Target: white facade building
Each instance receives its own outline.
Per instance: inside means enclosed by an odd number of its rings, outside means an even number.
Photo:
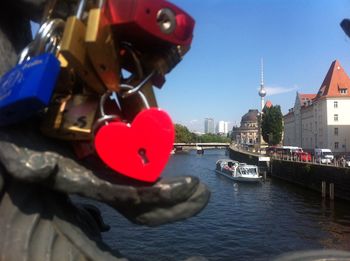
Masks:
[[[216,129],[216,133],[221,135],[225,135],[228,134],[228,122],[224,121],[219,121],[217,124]]]
[[[348,152],[350,149],[350,79],[338,61],[337,60],[332,63],[328,72],[317,94],[305,94],[297,93],[294,107],[284,117],[284,145],[298,146],[310,150],[316,148],[329,148],[334,152],[339,154]]]
[[[214,119],[212,118],[205,118],[204,125],[204,133],[207,134],[214,134]]]

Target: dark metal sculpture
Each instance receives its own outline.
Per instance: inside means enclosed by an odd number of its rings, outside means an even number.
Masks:
[[[157,183],[150,185],[135,182],[127,179],[115,178],[111,181],[108,169],[96,158],[81,162],[74,161],[74,156],[65,142],[50,139],[40,134],[35,119],[31,120],[18,126],[0,128],[0,260],[124,260],[118,251],[112,250],[102,241],[100,232],[109,229],[103,222],[98,209],[89,205],[77,205],[71,201],[70,195],[77,195],[99,201],[109,205],[132,222],[143,225],[155,226],[183,219],[195,215],[205,207],[210,195],[208,188],[195,177],[177,177],[160,179]],[[17,54],[30,40],[29,18],[37,19],[44,4],[45,0],[28,0],[16,1],[4,0],[0,12],[0,76],[16,63]]]
[[[74,205],[68,196],[74,194],[100,201],[109,205],[118,211],[131,221],[143,225],[154,226],[186,218],[195,215],[206,205],[210,194],[208,189],[196,177],[175,177],[161,180],[152,186],[146,186],[141,184],[125,185],[114,184],[95,175],[93,171],[72,160],[65,144],[58,144],[54,141],[40,135],[31,122],[17,127],[0,129],[0,181],[1,191],[0,214],[0,253],[1,260],[39,260],[43,259],[48,260],[59,258],[63,260],[74,260],[82,258],[97,260],[117,260],[119,254],[114,252],[103,243],[100,236],[100,231],[104,228],[103,223],[93,217],[98,217],[93,209]],[[96,173],[101,173],[108,169],[99,168],[97,163]]]

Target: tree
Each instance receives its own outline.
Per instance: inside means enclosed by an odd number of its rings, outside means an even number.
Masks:
[[[276,106],[267,107],[265,106],[263,110],[262,121],[262,134],[264,141],[268,143],[270,145],[276,145],[280,143],[282,139],[283,123],[283,118],[280,106],[276,104]]]
[[[175,134],[176,132],[175,141],[177,143],[194,143],[198,142],[198,143],[202,142],[206,143],[207,142],[219,142],[223,143],[226,142],[230,142],[230,138],[229,137],[221,136],[214,134],[205,134],[200,136],[196,134],[189,131],[187,127],[180,124],[175,124]]]
[[[226,137],[227,136],[222,136],[214,134],[205,134],[203,135],[202,135],[200,139],[201,139],[201,142],[216,142],[223,143],[230,142],[230,138]]]
[[[194,135],[186,128],[188,127],[179,124],[175,124],[175,134],[176,132],[175,138],[175,142],[178,143],[186,143],[195,142]]]

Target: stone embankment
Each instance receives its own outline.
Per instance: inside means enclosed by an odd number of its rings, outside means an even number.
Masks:
[[[322,196],[331,198],[333,197],[350,201],[350,168],[332,165],[327,165],[310,162],[301,162],[290,160],[284,160],[275,158],[271,158],[269,166],[269,173],[272,178],[276,178],[284,180],[288,182],[296,184],[315,191],[322,192]],[[242,150],[235,146],[230,146],[229,153],[230,158],[238,161],[261,166],[262,162],[259,162],[259,157],[266,156],[256,153]]]

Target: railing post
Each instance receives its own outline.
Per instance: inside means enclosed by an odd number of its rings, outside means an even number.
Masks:
[[[326,182],[324,181],[322,181],[322,185],[320,186],[322,186],[321,191],[322,189],[322,198],[325,198],[326,196]]]
[[[329,186],[329,195],[331,200],[334,200],[334,183],[330,183]]]

